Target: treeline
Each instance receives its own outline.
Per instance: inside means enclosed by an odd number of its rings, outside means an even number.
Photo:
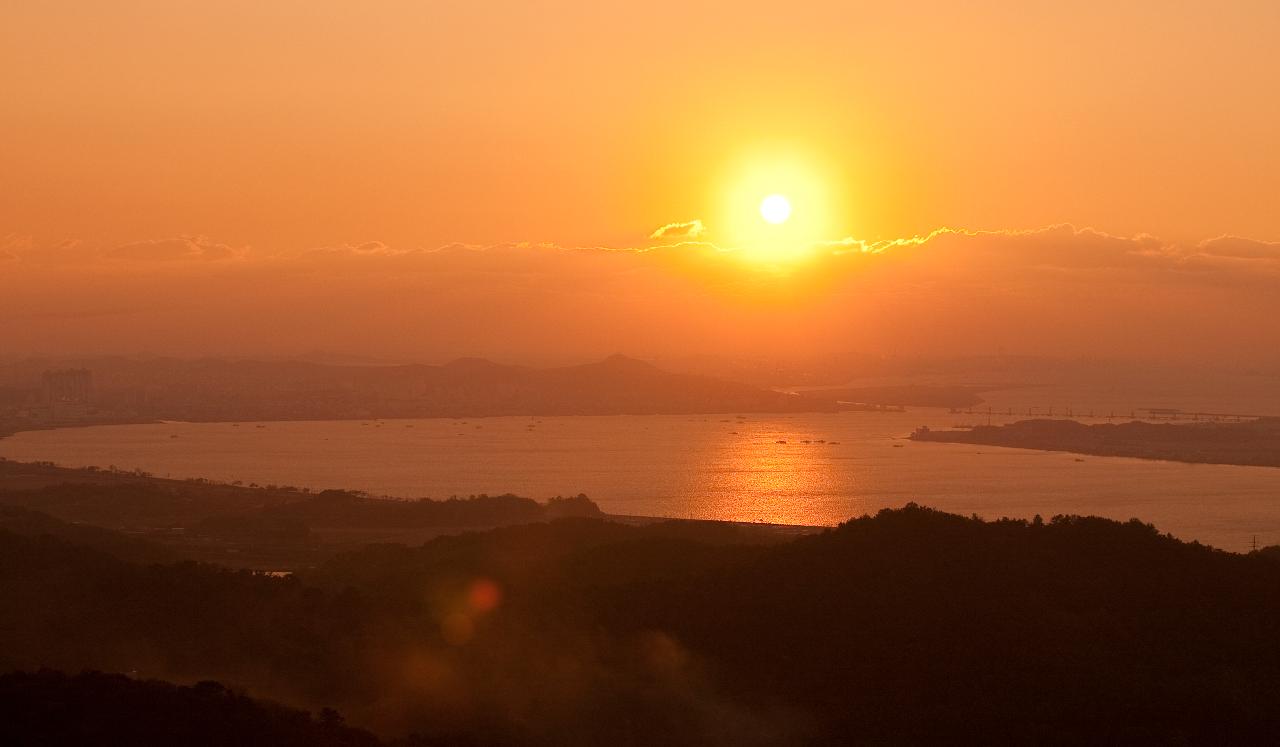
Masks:
[[[348,491],[328,490],[309,498],[264,510],[263,517],[293,519],[314,526],[404,527],[492,527],[572,517],[597,517],[603,515],[597,505],[581,494],[570,498],[558,497],[543,503],[511,494],[495,496],[480,495],[442,500],[386,500]]]
[[[575,517],[602,517],[599,507],[584,495],[553,498],[545,502],[508,494],[498,496],[478,495],[465,498],[401,500],[373,497],[359,492],[332,490],[317,492],[286,486],[249,487],[192,480],[170,480],[143,475],[85,469],[77,470],[0,461],[0,528],[8,522],[39,521],[31,510],[77,525],[90,545],[106,540],[99,526],[128,533],[138,549],[138,538],[147,538],[150,558],[194,559],[241,567],[288,569],[312,565],[337,552],[373,541],[424,539],[435,534]]]
[[[1262,743],[1280,732],[1280,567],[1271,551],[1239,556],[1161,536],[1151,526],[1092,518],[985,522],[912,506],[851,521],[824,534],[769,546],[744,542],[745,534],[724,526],[678,524],[629,527],[598,520],[564,520],[439,538],[417,548],[381,544],[341,556],[284,580],[192,563],[143,565],[49,536],[0,535],[0,668],[102,669],[187,682],[209,679],[309,710],[336,708],[352,724],[389,737],[519,744],[1056,743]]]
[[[375,497],[356,491],[336,490],[312,491],[286,486],[249,487],[189,480],[175,480],[88,470],[71,470],[0,461],[0,505],[28,506],[69,521],[127,530],[204,526],[209,529],[242,526],[260,516],[265,524],[291,519],[313,527],[490,527],[570,517],[601,517],[598,506],[585,495],[553,498],[544,503],[514,495],[472,495],[464,498],[403,500]],[[26,470],[33,470],[42,479],[26,480]]]

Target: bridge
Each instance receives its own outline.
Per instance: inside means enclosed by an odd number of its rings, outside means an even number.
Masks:
[[[1112,410],[1100,415],[1096,409],[1076,411],[1072,406],[1060,407],[1053,406],[1039,407],[1027,407],[1024,414],[1022,408],[996,408],[989,406],[984,408],[950,408],[949,413],[956,414],[986,416],[989,424],[991,418],[996,416],[1009,417],[1088,419],[1113,421],[1124,420],[1203,422],[1239,422],[1269,417],[1265,415],[1195,411],[1190,411],[1173,408],[1131,408],[1128,413]]]

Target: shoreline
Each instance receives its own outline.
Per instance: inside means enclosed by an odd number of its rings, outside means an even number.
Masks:
[[[876,406],[863,406],[858,403],[840,403],[841,407],[835,409],[803,410],[730,410],[690,412],[682,411],[620,412],[517,413],[454,414],[446,415],[395,415],[356,417],[230,418],[191,419],[173,418],[107,418],[85,422],[40,424],[18,419],[0,420],[0,440],[25,432],[105,426],[176,424],[237,424],[246,423],[261,424],[276,423],[414,421],[425,420],[479,420],[499,418],[658,417],[720,417],[739,418],[764,416],[837,415],[848,413],[885,413],[900,414],[908,411]]]
[[[690,527],[721,528],[739,534],[741,542],[771,544],[830,530],[835,526],[791,524],[607,513],[583,496],[591,511],[530,516],[518,506],[490,515],[494,521],[471,523],[449,521],[389,525],[372,514],[301,520],[312,539],[283,543],[278,552],[262,553],[263,536],[231,535],[219,540],[200,534],[201,523],[218,516],[252,520],[280,510],[314,503],[328,495],[340,495],[372,509],[383,503],[390,507],[467,505],[477,499],[400,498],[354,490],[315,490],[288,485],[249,486],[197,477],[185,478],[160,477],[143,471],[90,467],[68,467],[46,462],[17,461],[0,456],[0,514],[7,505],[40,512],[79,525],[96,526],[153,542],[206,561],[259,570],[294,569],[311,566],[317,558],[373,544],[388,543],[414,546],[438,537],[566,518],[594,519],[636,528],[668,524]],[[168,509],[150,505],[143,516],[129,509],[119,516],[77,503],[57,506],[56,494],[96,489],[117,495],[120,490],[163,497],[183,518],[178,518]],[[542,507],[538,511],[550,511],[558,499],[537,500],[509,495],[478,498],[482,501],[508,499]],[[56,497],[54,502],[29,503],[21,498],[24,492]]]
[[[1178,463],[1246,467],[1280,468],[1280,418],[1261,418],[1238,423],[1154,423],[1136,421],[1119,424],[1086,424],[1073,420],[1025,420],[998,426],[975,426],[969,429],[933,430],[926,427],[918,429],[908,437],[910,441],[988,446],[1109,458],[1125,458]]]
[[[0,440],[26,432],[66,429],[100,426],[157,424],[164,421],[153,419],[118,419],[111,418],[98,421],[67,423],[54,423],[48,424],[27,422],[16,419],[5,421],[0,420]]]

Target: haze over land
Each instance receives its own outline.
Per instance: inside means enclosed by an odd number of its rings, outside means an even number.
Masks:
[[[75,360],[90,377],[92,394],[77,404],[49,402],[42,371],[64,361],[26,360],[0,367],[0,433],[7,421],[34,425],[161,420],[215,421],[497,416],[508,415],[587,415],[837,411],[840,407],[833,397],[785,393],[704,376],[673,374],[638,360],[616,355],[592,364],[544,369],[504,365],[481,359],[460,359],[441,366],[335,366],[306,362],[96,358]]]
[[[8,249],[12,257],[0,266],[0,329],[9,355],[153,353],[197,357],[212,354],[277,357],[324,350],[427,363],[471,355],[515,362],[581,362],[621,351],[643,357],[764,356],[782,359],[844,351],[911,356],[957,356],[1018,353],[1057,357],[1123,358],[1183,363],[1216,359],[1232,366],[1277,368],[1280,358],[1271,342],[1280,337],[1280,244],[1224,237],[1184,246],[1149,237],[1127,238],[1063,226],[1026,232],[974,234],[948,231],[915,241],[835,244],[781,265],[761,265],[702,241],[649,248],[566,248],[544,245],[394,247],[376,243],[280,253],[186,239],[145,242],[128,248],[80,245],[68,250],[34,242]]]

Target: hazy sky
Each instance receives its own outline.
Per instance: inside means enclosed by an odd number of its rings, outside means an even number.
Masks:
[[[600,2],[39,1],[0,10],[0,352],[252,352],[321,349],[404,355],[484,354],[726,351],[785,345],[901,352],[980,347],[1193,357],[1227,349],[1243,357],[1270,355],[1280,301],[1272,299],[1280,253],[1280,2]],[[796,210],[785,228],[771,229],[754,212],[761,197],[785,192]],[[649,238],[660,226],[696,221],[699,228]],[[944,227],[972,231],[901,244]]]

